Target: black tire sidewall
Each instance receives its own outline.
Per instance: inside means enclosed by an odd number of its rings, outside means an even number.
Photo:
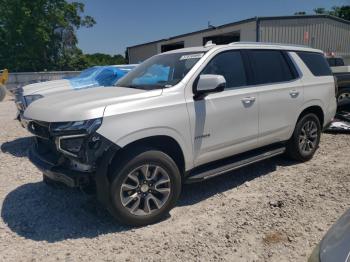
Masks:
[[[113,211],[113,215],[122,223],[134,226],[141,226],[154,223],[160,220],[166,216],[170,210],[176,203],[179,197],[181,190],[181,176],[178,168],[172,158],[160,151],[154,150],[150,150],[138,154],[134,157],[124,162],[125,164],[116,169],[112,176],[114,178],[111,184],[110,190],[110,194]],[[168,174],[170,178],[171,193],[167,202],[162,208],[147,216],[137,216],[130,213],[121,203],[120,194],[121,186],[124,180],[129,173],[136,168],[145,164],[158,165],[164,169]]]
[[[321,126],[320,122],[318,118],[315,114],[311,113],[305,115],[298,121],[293,137],[294,150],[296,150],[297,156],[301,161],[306,161],[311,159],[315,153],[318,147],[320,141],[321,135]],[[317,131],[317,138],[316,145],[312,152],[307,154],[303,153],[300,148],[299,145],[299,137],[301,130],[303,126],[307,121],[311,121],[315,122],[316,125],[318,130]]]

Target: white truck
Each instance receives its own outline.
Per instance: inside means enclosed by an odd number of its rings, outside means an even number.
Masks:
[[[140,226],[159,221],[175,206],[183,184],[205,180],[262,160],[283,154],[299,161],[306,161],[312,158],[318,147],[322,129],[328,125],[336,111],[336,88],[333,75],[322,51],[305,47],[258,43],[239,43],[180,49],[157,55],[147,60],[112,86],[101,89],[88,89],[60,93],[31,102],[23,115],[30,120],[29,131],[35,135],[36,141],[29,153],[30,159],[43,173],[45,183],[59,181],[69,186],[96,192],[98,198],[119,221],[126,224]]]

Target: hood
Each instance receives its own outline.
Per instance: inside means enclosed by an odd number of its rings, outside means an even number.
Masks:
[[[46,95],[68,90],[71,90],[72,88],[70,81],[65,79],[61,79],[63,80],[57,80],[44,82],[36,83],[24,86],[23,89],[23,95],[25,96],[29,95],[38,94],[45,96]]]
[[[144,90],[112,86],[114,87],[109,87],[85,89],[80,89],[63,92],[50,96],[42,98],[31,103],[24,113],[24,118],[48,122],[55,122],[76,121],[92,119],[102,117],[106,106],[111,105],[150,98],[151,97],[162,95],[162,89],[148,91]]]

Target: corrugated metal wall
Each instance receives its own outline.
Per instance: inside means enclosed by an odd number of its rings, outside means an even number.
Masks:
[[[294,44],[307,45],[328,52],[334,52],[338,55],[346,57],[350,57],[350,24],[343,23],[329,18],[300,18],[296,19],[291,19],[261,20],[259,33],[260,37],[260,41],[267,42],[285,43]]]

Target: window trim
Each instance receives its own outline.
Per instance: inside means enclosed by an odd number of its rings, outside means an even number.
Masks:
[[[249,72],[248,71],[246,59],[244,56],[244,54],[243,49],[230,49],[228,50],[224,50],[215,54],[214,56],[209,59],[209,60],[204,66],[198,74],[193,82],[192,91],[194,95],[196,93],[196,89],[199,79],[200,76],[204,70],[205,70],[209,63],[219,55],[230,52],[239,52],[242,58],[243,66],[245,72],[246,78],[246,85],[239,86],[235,87],[227,87],[221,92],[236,90],[234,89],[239,89],[244,88],[251,87],[249,78],[250,78]]]
[[[290,50],[272,49],[251,48],[249,48],[251,49],[245,49],[248,61],[249,61],[249,67],[251,71],[251,86],[257,87],[262,86],[279,85],[277,84],[291,83],[295,82],[301,79],[301,76],[298,69],[297,70],[296,65],[294,61],[290,56],[289,52],[296,52]],[[257,84],[255,74],[254,76],[253,63],[251,57],[249,53],[251,51],[255,51],[253,50],[266,51],[277,51],[281,53],[283,58],[287,65],[293,77],[293,79],[285,81],[283,81],[268,83]]]

